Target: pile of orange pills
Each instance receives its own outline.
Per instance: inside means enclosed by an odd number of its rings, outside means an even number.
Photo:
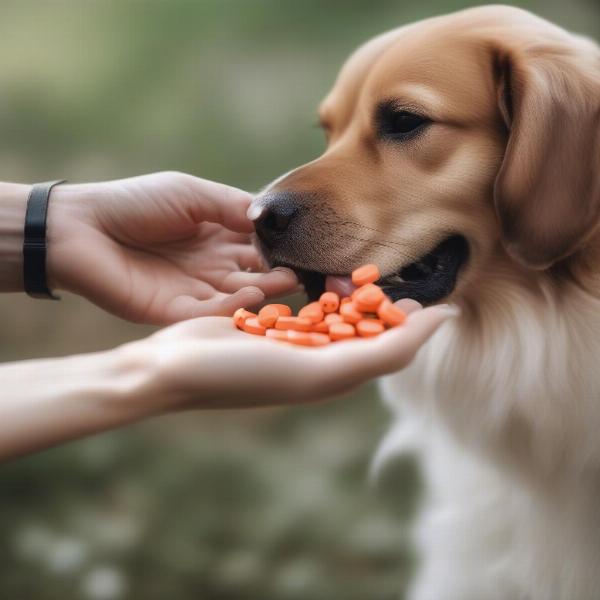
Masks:
[[[380,287],[373,283],[381,277],[376,265],[369,264],[356,269],[352,274],[352,281],[357,287],[350,297],[340,298],[335,292],[324,292],[319,300],[306,305],[293,317],[291,307],[281,304],[267,304],[256,314],[240,307],[234,314],[233,319],[235,326],[248,333],[265,336],[290,343],[307,346],[321,346],[337,341],[359,337],[370,337],[377,336],[388,328],[395,327],[403,324],[406,318],[405,313],[393,304]]]

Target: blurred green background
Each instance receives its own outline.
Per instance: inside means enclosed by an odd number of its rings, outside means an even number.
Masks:
[[[367,482],[368,461],[390,421],[370,386],[349,398],[324,406],[287,410],[197,414],[169,417],[76,443],[3,466],[0,472],[0,599],[58,599],[337,600],[400,598],[414,561],[405,535],[419,498],[418,472],[410,461],[393,463],[375,486]],[[315,127],[315,105],[328,89],[347,54],[372,35],[410,21],[471,5],[457,0],[328,0],[136,0],[59,1],[0,0],[0,180],[29,182],[64,177],[72,181],[109,179],[167,169],[181,170],[253,190],[285,171],[318,155],[324,146],[321,133]],[[0,297],[0,359],[11,360],[101,349],[147,334],[151,329],[122,322],[71,296],[58,303],[35,302],[19,294]],[[600,7],[595,0],[535,0],[518,3],[569,28],[597,37],[600,32]]]

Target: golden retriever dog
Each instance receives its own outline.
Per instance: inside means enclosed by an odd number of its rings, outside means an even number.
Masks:
[[[422,560],[409,595],[412,600],[587,600],[600,599],[600,49],[596,44],[522,10],[503,6],[484,6],[404,26],[369,41],[351,56],[319,109],[328,144],[323,156],[279,178],[258,196],[251,211],[264,254],[270,263],[295,268],[311,299],[327,288],[347,292],[349,271],[363,263],[378,263],[384,275],[379,282],[393,298],[412,297],[424,304],[452,301],[462,308],[461,316],[441,326],[407,369],[382,381],[382,390],[398,418],[383,446],[383,456],[401,450],[414,450],[421,457],[428,494],[415,534]]]

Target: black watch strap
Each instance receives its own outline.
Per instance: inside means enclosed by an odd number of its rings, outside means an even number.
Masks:
[[[24,289],[27,294],[35,298],[59,300],[60,299],[49,290],[46,277],[46,256],[47,252],[46,231],[46,223],[49,197],[53,186],[64,182],[64,180],[54,181],[34,184],[30,192],[27,203],[24,231],[23,258],[23,267]]]

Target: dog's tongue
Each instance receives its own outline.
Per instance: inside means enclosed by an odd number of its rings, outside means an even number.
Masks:
[[[350,296],[357,287],[352,282],[350,276],[337,276],[327,275],[325,285],[326,290],[337,293],[341,297]]]

